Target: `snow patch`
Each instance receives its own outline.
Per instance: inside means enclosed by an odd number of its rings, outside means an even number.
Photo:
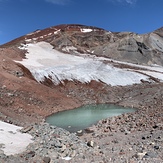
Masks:
[[[56,31],[55,30],[54,34],[57,34],[62,30],[60,29]]]
[[[55,84],[59,84],[61,82],[65,80],[74,81],[72,80],[77,80],[83,83],[87,83],[91,81],[92,80],[101,81],[109,85],[115,86],[118,85],[131,85],[137,83],[141,83],[141,79],[146,80],[148,80],[148,76],[135,72],[133,72],[128,69],[122,69],[114,67],[110,64],[105,64],[97,58],[93,58],[82,56],[76,56],[68,54],[65,54],[55,50],[53,48],[49,43],[43,42],[37,42],[39,43],[32,44],[28,44],[26,48],[28,52],[26,55],[27,59],[23,59],[23,61],[16,61],[22,64],[30,70],[34,77],[38,82],[43,82],[46,78],[50,78]]]
[[[26,42],[31,42],[31,39],[25,39]]]
[[[110,31],[108,31],[107,34],[112,34],[112,32]]]
[[[52,35],[52,33],[49,33],[48,36]]]
[[[17,47],[22,50],[27,50],[27,48],[28,44],[21,44],[21,46]]]
[[[91,29],[81,29],[81,32],[85,33],[94,31]]]
[[[67,46],[63,48],[62,47],[62,51],[68,52],[72,51],[76,51],[78,49],[76,47],[72,46]]]
[[[22,133],[18,130],[22,129],[22,127],[17,126],[0,121],[0,144],[2,144],[1,150],[3,150],[5,155],[12,155],[16,154],[21,153],[26,150],[26,148],[29,144],[33,142],[31,139],[32,139],[32,136],[28,134],[24,133]]]
[[[138,71],[148,75],[160,80],[163,81],[163,73],[150,71]]]
[[[66,157],[62,157],[62,159],[68,161],[72,159],[71,157],[67,156]]]
[[[35,41],[39,38],[31,38]]]

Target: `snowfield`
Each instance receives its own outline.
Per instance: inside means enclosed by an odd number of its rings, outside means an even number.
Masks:
[[[55,50],[49,43],[43,42],[39,42],[34,44],[25,44],[22,48],[27,49],[26,58],[21,61],[15,61],[23,64],[27,68],[28,68],[34,77],[39,83],[45,80],[45,78],[50,78],[56,85],[65,80],[71,81],[75,80],[79,81],[83,83],[87,83],[91,81],[91,80],[100,81],[112,86],[121,85],[121,86],[130,85],[137,83],[141,83],[141,80],[149,81],[149,75],[156,77],[162,81],[163,79],[163,67],[160,67],[157,69],[157,67],[145,66],[144,68],[148,69],[147,71],[143,70],[138,70],[134,71],[133,69],[122,69],[114,67],[112,64],[104,64],[103,62],[107,58],[97,57],[91,57],[88,55],[84,55],[76,56],[69,54],[65,54]],[[144,66],[140,66],[132,64],[124,63],[129,65],[133,65],[136,67],[141,68]],[[155,69],[159,71],[154,72]]]
[[[0,150],[4,151],[4,154],[7,155],[12,155],[20,153],[26,150],[26,148],[29,144],[33,142],[31,139],[32,139],[32,137],[31,135],[19,132],[20,129],[22,129],[22,127],[20,127],[10,124],[0,121]]]
[[[94,30],[90,29],[81,29],[81,32],[85,33],[88,32],[92,32]]]

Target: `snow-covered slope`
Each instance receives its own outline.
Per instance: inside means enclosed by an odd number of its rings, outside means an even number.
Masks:
[[[28,134],[19,132],[19,131],[22,127],[17,126],[0,121],[0,144],[3,146],[0,149],[4,151],[4,154],[8,155],[12,155],[20,153],[24,151],[29,144],[33,142],[31,139],[32,139],[32,136]]]
[[[30,70],[34,77],[38,82],[43,82],[46,78],[51,80],[56,85],[67,80],[71,81],[76,80],[83,83],[87,83],[91,81],[91,80],[100,81],[112,86],[121,85],[121,86],[130,85],[137,83],[141,83],[141,80],[149,81],[149,75],[159,78],[159,72],[155,73],[156,72],[143,71],[139,70],[136,71],[132,69],[123,69],[114,67],[113,64],[106,64],[102,61],[109,59],[105,58],[100,58],[91,56],[87,54],[83,55],[84,54],[76,56],[69,54],[65,54],[55,50],[49,43],[45,42],[39,42],[37,43],[22,45],[22,49],[27,49],[26,58],[18,62],[20,63]],[[163,74],[160,75],[160,80],[163,80]]]

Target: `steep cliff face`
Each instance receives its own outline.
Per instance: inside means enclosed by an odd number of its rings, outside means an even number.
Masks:
[[[43,41],[50,43],[53,47],[55,49],[61,52],[70,53],[76,55],[79,53],[85,53],[98,56],[103,56],[112,59],[134,63],[144,65],[150,65],[154,64],[163,65],[163,27],[151,33],[140,35],[135,33],[127,32],[111,32],[100,28],[89,26],[80,25],[74,24],[68,25],[60,25],[49,28],[42,30],[37,30],[34,32],[21,37],[10,42],[1,47],[6,47],[10,45],[16,45],[20,46],[20,44],[35,43]]]

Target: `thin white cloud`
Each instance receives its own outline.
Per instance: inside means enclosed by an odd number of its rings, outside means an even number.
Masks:
[[[126,0],[127,3],[132,4],[134,4],[138,1],[136,0]]]
[[[65,5],[71,1],[69,0],[46,0],[44,1],[48,2],[58,5]]]
[[[117,3],[128,4],[132,5],[136,4],[137,0],[107,0],[114,3]]]

